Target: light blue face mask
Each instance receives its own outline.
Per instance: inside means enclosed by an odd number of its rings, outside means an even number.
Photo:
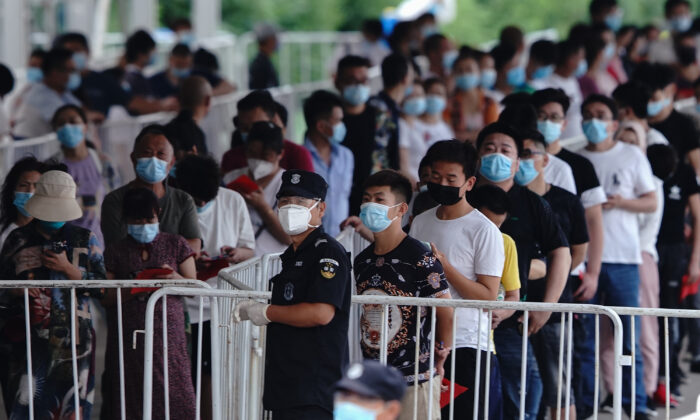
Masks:
[[[518,185],[525,186],[531,183],[539,174],[534,165],[534,159],[521,159],[520,161],[519,168],[515,175],[514,180]]]
[[[620,28],[622,24],[622,17],[623,19],[622,13],[616,12],[618,13],[611,13],[606,16],[604,20],[605,23],[612,31],[617,32]]]
[[[547,144],[550,144],[557,140],[561,137],[562,127],[562,123],[555,123],[548,120],[543,121],[538,121],[537,124],[538,131],[543,135]]]
[[[672,30],[678,33],[682,33],[688,31],[692,25],[692,20],[691,16],[687,15],[683,15],[674,18],[669,21],[669,25]]]
[[[187,31],[179,34],[178,39],[179,37],[178,42],[186,45],[190,47],[191,49],[195,44],[195,37],[193,33],[189,31]]]
[[[156,58],[155,54],[151,54],[148,59],[146,66],[151,66],[155,64],[156,62]]]
[[[511,159],[504,155],[499,153],[493,153],[481,157],[481,162],[479,170],[480,174],[488,180],[492,182],[501,182],[507,180],[511,175],[511,171],[512,163]]]
[[[341,121],[342,122],[339,122],[333,126],[333,133],[331,137],[329,139],[331,143],[335,143],[336,144],[341,143],[344,139],[346,135],[347,131],[345,124]]]
[[[127,230],[128,234],[136,241],[143,244],[147,243],[151,243],[159,233],[159,223],[154,223],[152,224],[127,224]]]
[[[43,73],[41,69],[36,67],[28,67],[26,77],[27,77],[27,81],[31,83],[36,83],[40,82],[43,78]]]
[[[392,206],[388,206],[377,203],[369,202],[361,205],[360,210],[360,218],[363,224],[374,233],[385,231],[397,217],[390,219],[388,217],[388,210],[401,204],[399,204]]]
[[[87,64],[87,54],[83,52],[77,52],[72,55],[72,59],[74,63],[77,70],[81,71],[86,68]]]
[[[56,135],[59,142],[64,146],[70,149],[74,149],[82,142],[84,138],[83,131],[83,126],[78,124],[65,124],[56,131]]]
[[[451,50],[443,54],[443,68],[448,71],[451,70],[454,63],[458,57],[459,53],[455,50]]]
[[[405,100],[403,104],[402,110],[404,114],[412,116],[418,116],[424,114],[427,106],[425,97],[416,97],[409,99]]]
[[[647,113],[649,117],[654,117],[661,113],[671,102],[670,98],[665,98],[658,101],[650,101],[647,105]]]
[[[615,43],[608,43],[605,48],[604,51],[604,58],[606,62],[612,59],[614,56],[616,52],[616,48],[614,44]]]
[[[174,76],[179,79],[183,79],[189,77],[191,73],[191,69],[189,68],[172,68],[171,71],[173,75]]]
[[[442,113],[446,106],[446,100],[444,97],[437,95],[426,95],[426,108],[425,112],[428,114],[434,115]]]
[[[68,82],[66,86],[67,90],[71,91],[75,90],[79,88],[82,82],[80,74],[76,71],[77,72],[72,72],[69,77]]]
[[[139,178],[150,184],[155,184],[163,181],[166,177],[168,173],[167,167],[169,163],[154,157],[150,158],[141,158],[137,159],[135,171]]]
[[[176,165],[173,165],[170,170],[168,175],[170,176],[168,177],[176,178]]]
[[[458,90],[467,91],[476,88],[480,82],[480,78],[478,74],[470,73],[464,73],[456,76],[455,80],[455,84]]]
[[[376,420],[377,414],[370,410],[364,408],[352,403],[347,402],[343,402],[335,405],[334,412],[334,420]]]
[[[214,200],[212,200],[208,202],[203,206],[199,207],[196,207],[196,210],[198,214],[204,213],[205,212],[214,204]]]
[[[26,217],[32,217],[25,209],[25,205],[28,200],[33,196],[33,193],[27,192],[22,192],[16,191],[14,200],[13,205],[17,208],[20,213]]]
[[[346,86],[343,90],[343,97],[349,104],[353,106],[357,106],[364,103],[369,99],[370,95],[370,88],[368,85],[360,84]]]
[[[52,222],[39,220],[39,224],[43,230],[47,231],[48,232],[54,232],[59,230],[67,223],[65,222]]]
[[[574,74],[575,77],[578,78],[582,77],[587,73],[588,69],[588,65],[587,61],[584,59],[580,61]]]
[[[497,77],[497,72],[493,69],[486,69],[481,72],[480,83],[481,87],[485,89],[490,90],[494,87]]]
[[[410,96],[413,92],[413,85],[409,84],[410,85],[406,86],[404,93],[404,96]]]
[[[608,138],[607,127],[607,122],[597,119],[591,119],[583,121],[582,126],[583,131],[588,141],[593,144],[598,144],[602,142]]]
[[[700,113],[700,103],[695,105],[695,109],[697,113]]]
[[[539,67],[533,72],[532,76],[532,80],[539,80],[544,79],[548,77],[552,74],[554,70],[554,66],[552,65],[548,65],[550,66],[543,66]]]
[[[525,83],[526,76],[524,68],[520,66],[511,69],[507,72],[506,77],[506,82],[509,86],[517,88]]]

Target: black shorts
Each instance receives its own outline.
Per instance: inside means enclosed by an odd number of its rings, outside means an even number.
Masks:
[[[192,333],[191,335],[192,349],[191,356],[192,378],[196,385],[197,363],[198,348],[197,343],[200,325],[202,329],[202,358],[201,356],[202,374],[211,375],[211,342],[210,321],[206,321],[197,325],[196,323],[191,324],[191,329]]]

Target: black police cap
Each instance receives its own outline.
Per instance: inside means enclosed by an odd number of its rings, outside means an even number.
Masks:
[[[335,386],[336,391],[349,391],[365,397],[381,399],[385,401],[402,400],[406,388],[406,384],[403,376],[398,370],[390,366],[385,366],[375,360],[365,360],[361,363],[356,363],[350,366],[345,375]]]
[[[323,177],[315,173],[301,170],[286,170],[282,176],[282,184],[279,191],[276,196],[278,199],[282,197],[297,196],[312,199],[316,199],[325,200],[327,190],[328,186]]]

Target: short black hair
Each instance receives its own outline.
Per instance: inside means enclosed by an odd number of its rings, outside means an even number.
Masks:
[[[80,107],[76,105],[72,104],[67,104],[58,108],[54,113],[50,122],[51,126],[56,129],[58,122],[58,118],[64,111],[71,110],[75,111],[80,117],[84,124],[88,123],[86,114],[84,110]]]
[[[391,33],[388,38],[389,44],[392,50],[396,52],[400,46],[400,44],[410,38],[414,27],[414,21],[399,21],[394,27]]]
[[[624,108],[629,107],[637,118],[647,118],[647,106],[651,98],[651,92],[648,86],[638,81],[633,80],[620,85],[613,91],[612,96],[619,108]]]
[[[491,50],[490,55],[493,57],[495,65],[495,69],[499,71],[504,68],[506,64],[510,62],[515,56],[517,52],[515,48],[508,44],[501,43],[497,45]]]
[[[345,70],[351,68],[362,67],[371,68],[371,62],[366,58],[361,56],[353,55],[347,55],[342,58],[338,62],[336,74],[339,75]]]
[[[598,94],[590,94],[584,101],[581,106],[582,114],[587,106],[593,103],[601,103],[608,107],[612,114],[613,120],[617,120],[618,116],[618,107],[613,99],[604,95]]]
[[[502,28],[500,32],[499,39],[500,44],[506,44],[512,47],[516,52],[519,47],[524,44],[524,34],[521,28],[517,26],[513,25],[509,25]]]
[[[535,129],[527,128],[529,129],[522,130],[521,134],[524,142],[526,140],[531,140],[538,144],[546,150],[547,144],[543,135],[539,130]]]
[[[570,27],[568,39],[572,40],[582,45],[585,44],[586,40],[592,36],[592,30],[591,25],[581,22],[579,22]]]
[[[557,45],[558,56],[557,65],[561,66],[565,64],[569,59],[580,51],[583,47],[582,43],[572,39],[568,39],[560,42]]]
[[[570,99],[566,93],[560,88],[548,88],[540,90],[534,92],[531,97],[532,103],[537,110],[547,104],[554,102],[559,103],[562,107],[564,114],[566,114],[570,105]]]
[[[591,37],[586,40],[585,45],[585,58],[587,62],[589,67],[592,67],[595,61],[598,56],[606,47],[606,43],[602,38]]]
[[[506,107],[518,104],[518,105],[523,104],[531,104],[531,95],[526,92],[515,92],[505,96],[500,103]]]
[[[375,18],[373,19],[365,19],[362,24],[362,31],[377,37],[377,38],[381,38],[383,35],[383,27],[381,21]]]
[[[131,188],[127,190],[123,198],[122,212],[124,219],[149,219],[159,214],[160,210],[157,197],[154,192],[145,188],[140,187],[136,188]]]
[[[403,175],[397,171],[388,169],[389,170],[382,170],[371,175],[366,179],[363,185],[363,191],[365,191],[371,187],[388,186],[393,194],[396,196],[398,203],[404,202],[408,203],[412,196],[412,187],[410,181]]]
[[[176,17],[170,22],[168,26],[171,30],[175,31],[177,28],[185,26],[191,28],[192,24],[189,18],[185,17]]]
[[[444,162],[455,163],[461,165],[466,178],[470,178],[476,174],[477,153],[473,146],[468,142],[462,142],[455,139],[439,141],[433,144],[427,151],[426,156],[431,165],[437,162]]]
[[[476,145],[478,152],[488,136],[497,133],[503,134],[513,138],[516,145],[518,156],[522,155],[523,145],[522,138],[520,132],[514,127],[507,123],[501,121],[497,121],[488,125],[481,130],[478,135]]]
[[[288,122],[288,112],[285,106],[279,102],[275,101],[275,114],[278,115],[284,127],[286,127]]]
[[[55,70],[62,70],[65,66],[67,61],[71,60],[73,53],[69,50],[65,48],[61,47],[56,47],[48,51],[42,61],[41,68],[42,71],[45,76]]]
[[[0,64],[0,97],[5,96],[14,89],[15,79],[11,71],[8,67],[3,64]]]
[[[172,49],[170,53],[170,56],[180,57],[184,57],[184,58],[192,56],[192,52],[189,47],[189,46],[183,43],[177,43]]]
[[[424,55],[428,53],[428,52],[436,50],[440,48],[441,44],[446,38],[445,36],[439,33],[436,33],[431,35],[424,39],[422,47]]]
[[[189,194],[195,199],[201,201],[208,202],[216,198],[221,181],[221,175],[219,167],[217,163],[212,157],[206,156],[188,155],[177,163],[175,171],[176,171],[177,187]]]
[[[139,55],[151,53],[150,52],[156,48],[156,43],[149,33],[144,30],[138,30],[130,35],[127,39],[125,47],[125,55],[127,62],[132,62],[137,59]]]
[[[632,79],[637,80],[645,84],[653,91],[665,89],[665,88],[676,81],[676,73],[672,67],[664,64],[643,62],[639,64],[633,74]]]
[[[426,167],[430,167],[431,165],[430,159],[429,159],[427,155],[426,154],[420,161],[418,167],[418,175],[420,175],[421,170],[425,168]]]
[[[507,214],[510,210],[510,201],[506,192],[501,188],[497,186],[489,184],[485,184],[474,189],[467,194],[467,200],[476,210],[486,209],[498,215],[502,215]]]
[[[436,77],[430,77],[422,82],[422,84],[423,88],[427,95],[427,91],[433,86],[437,84],[444,86],[446,86],[445,85],[444,81]]]
[[[517,103],[508,106],[499,114],[498,122],[508,125],[515,128],[520,131],[528,129],[535,130],[537,129],[537,122],[538,118],[537,111],[531,103]]]
[[[649,145],[647,149],[647,155],[653,174],[661,180],[665,180],[675,173],[676,170],[679,163],[678,155],[672,146],[660,144]]]
[[[591,17],[599,16],[609,11],[618,5],[616,0],[592,0],[589,6],[589,12]]]
[[[35,57],[41,59],[43,62],[43,60],[46,56],[47,52],[44,49],[40,48],[36,48],[32,50],[30,54],[30,58],[33,57]]]
[[[168,132],[167,128],[163,125],[159,124],[150,124],[143,128],[136,137],[134,143],[134,150],[139,145],[141,141],[150,136],[159,135],[165,136],[171,144],[172,143],[168,136]]]
[[[237,102],[237,110],[239,114],[245,112],[253,110],[257,108],[261,108],[271,120],[274,116],[276,111],[275,101],[269,91],[265,90],[254,90],[248,94]]]
[[[247,142],[249,143],[258,141],[263,143],[263,150],[271,150],[281,155],[283,148],[283,137],[281,128],[271,122],[265,121],[258,121],[253,124],[248,134]]]
[[[664,7],[664,11],[667,16],[671,13],[672,9],[680,5],[685,5],[689,7],[690,7],[690,2],[687,0],[667,0],[665,3]]]
[[[409,70],[409,62],[407,58],[400,54],[396,53],[392,53],[385,57],[381,65],[381,69],[383,85],[385,89],[391,88],[402,82],[408,74]]]
[[[557,44],[550,40],[545,39],[541,39],[533,43],[530,47],[530,52],[529,50],[530,57],[534,59],[538,62],[546,66],[555,64],[557,62],[558,56]]]
[[[65,44],[70,43],[77,43],[81,45],[85,50],[90,51],[89,44],[87,37],[83,34],[78,32],[66,32],[56,37],[52,45],[54,47],[65,47]]]
[[[313,129],[317,121],[329,117],[336,106],[342,109],[343,104],[338,95],[326,90],[317,90],[310,95],[304,102],[303,106],[304,116],[308,131],[309,130]]]
[[[219,70],[219,64],[218,59],[215,54],[212,53],[205,49],[200,47],[194,52],[193,57],[193,64],[195,68],[206,71],[214,73]]]
[[[4,230],[12,223],[16,221],[18,214],[18,208],[13,204],[16,188],[22,173],[35,171],[41,173],[46,172],[46,165],[32,156],[27,156],[17,161],[16,161],[5,177],[0,194],[0,229]]]

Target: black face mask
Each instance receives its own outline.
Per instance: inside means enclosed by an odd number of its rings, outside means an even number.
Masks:
[[[460,195],[460,187],[446,186],[431,182],[430,181],[427,185],[429,193],[433,199],[437,202],[442,205],[448,206],[453,205],[457,203],[465,197]]]

